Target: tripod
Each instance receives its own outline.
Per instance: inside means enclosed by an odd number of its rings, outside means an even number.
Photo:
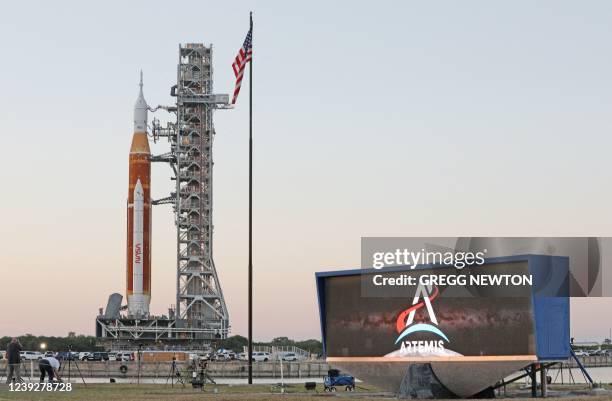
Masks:
[[[12,382],[15,383],[25,383],[25,381],[23,376],[24,372],[27,376],[27,370],[22,359],[19,363],[19,368],[14,374],[12,378]],[[0,383],[4,382],[3,377],[6,377],[8,379],[9,368],[10,364],[8,363],[7,363],[5,372],[2,374],[0,374]],[[27,377],[27,381],[30,382],[30,377],[26,376]]]
[[[175,379],[177,383],[181,383],[184,388],[185,384],[179,369],[178,368],[176,364],[176,359],[173,355],[172,361],[171,368],[168,376],[166,381],[166,385],[167,385],[169,380],[171,380],[171,386],[173,387],[174,385]]]
[[[215,380],[207,373],[207,361],[203,360],[196,361],[195,359],[193,362],[192,385],[193,388],[199,388],[203,391],[206,384],[207,380],[211,382],[212,384],[216,384]]]
[[[68,353],[67,357],[68,361],[68,382],[70,382],[71,376],[71,363],[74,363],[80,377],[83,382],[84,385],[87,386],[79,366],[76,360],[72,361],[74,359],[72,352],[70,344],[68,347]],[[64,370],[62,366],[62,371]]]

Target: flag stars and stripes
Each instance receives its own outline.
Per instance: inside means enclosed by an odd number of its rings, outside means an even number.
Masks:
[[[252,57],[252,23],[244,42],[237,55],[232,66],[236,79],[236,83],[231,104],[235,104],[240,90],[245,68],[247,63],[251,61]]]

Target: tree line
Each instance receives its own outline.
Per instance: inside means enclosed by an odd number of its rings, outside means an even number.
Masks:
[[[70,348],[74,351],[105,351],[104,347],[97,345],[97,338],[93,336],[77,335],[71,332],[67,337],[41,336],[37,336],[30,334],[26,334],[18,337],[24,350],[37,351],[66,351]],[[287,337],[278,337],[269,342],[255,342],[254,346],[295,346],[310,352],[312,354],[322,354],[322,345],[321,341],[314,339],[299,341],[292,340]],[[223,340],[218,340],[213,346],[217,348],[223,348],[232,350],[236,352],[242,352],[244,347],[248,345],[248,341],[246,337],[239,335],[235,335]],[[12,337],[5,336],[0,338],[0,350],[5,350],[10,342]],[[44,344],[44,349],[40,346]]]
[[[104,351],[104,347],[96,345],[97,341],[95,336],[77,335],[71,333],[66,337],[42,336],[37,336],[30,334],[26,334],[18,337],[23,349],[31,351],[39,351],[43,352],[47,350],[56,352],[61,351],[66,351],[70,348],[73,351]],[[0,338],[0,350],[6,350],[12,338],[5,336]]]
[[[321,341],[315,339],[311,339],[299,341],[292,340],[287,337],[277,337],[269,342],[254,342],[254,346],[295,346],[310,352],[312,354],[322,354],[322,345]],[[244,347],[248,346],[248,340],[246,337],[239,335],[235,335],[223,340],[218,341],[218,347],[220,347],[232,350],[236,352],[242,352]]]

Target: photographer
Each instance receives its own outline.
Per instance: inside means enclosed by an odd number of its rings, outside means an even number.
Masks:
[[[22,347],[17,337],[13,337],[11,341],[7,347],[6,356],[8,364],[7,366],[8,370],[7,379],[6,383],[10,383],[12,381],[21,382],[22,380],[20,376],[21,358],[20,354]]]
[[[44,383],[45,373],[48,377],[48,382],[52,384],[54,376],[58,381],[62,381],[58,372],[60,366],[59,360],[54,357],[45,357],[39,361],[39,367],[41,374],[40,379],[40,383]]]

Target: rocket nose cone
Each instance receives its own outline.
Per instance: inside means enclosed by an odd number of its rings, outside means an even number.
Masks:
[[[140,88],[138,97],[134,106],[134,132],[146,132],[147,123],[148,115],[148,106],[144,97],[143,93],[143,89],[142,70],[140,76],[140,82],[139,84]]]

